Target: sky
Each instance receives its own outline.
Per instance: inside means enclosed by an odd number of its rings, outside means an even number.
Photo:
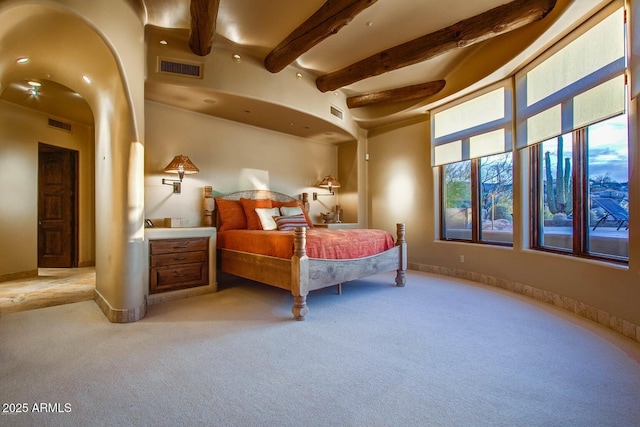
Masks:
[[[620,183],[624,183],[628,182],[628,151],[627,134],[626,115],[621,115],[595,125],[592,125],[589,130],[589,177],[605,175],[608,171],[613,181]]]
[[[612,180],[619,183],[628,183],[628,152],[626,115],[620,115],[589,127],[588,137],[589,141],[589,177],[605,176],[608,172]],[[556,147],[555,143],[545,143],[545,150],[549,151],[551,156],[552,170],[555,171],[556,155]],[[565,135],[563,154],[565,158],[571,156],[571,135]]]

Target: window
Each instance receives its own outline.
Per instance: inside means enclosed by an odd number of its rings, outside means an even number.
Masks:
[[[441,180],[444,184],[443,197],[443,230],[442,237],[447,239],[464,240],[472,240],[472,202],[471,161],[469,160],[441,166],[441,171],[443,175]]]
[[[504,153],[479,159],[480,209],[480,241],[508,243],[513,243],[513,232],[512,228],[513,222],[513,170],[512,153]]]
[[[433,165],[439,167],[441,176],[441,239],[511,245],[513,240],[512,225],[513,198],[512,126],[512,80],[507,80],[437,109],[432,112],[432,153]]]
[[[628,154],[627,117],[625,111],[625,59],[623,11],[614,2],[574,34],[516,75],[517,148],[529,146],[531,163],[532,248],[593,258],[628,261]]]
[[[438,167],[440,175],[440,239],[512,245],[513,179],[512,139],[517,150],[529,150],[531,248],[585,257],[628,262],[628,173],[629,167],[626,104],[627,97],[624,12],[621,1],[615,0],[562,40],[513,76],[513,82],[505,81],[431,111],[431,138],[432,166]],[[514,107],[515,119],[510,111]]]
[[[532,148],[535,152],[532,156],[538,165],[535,175],[537,182],[535,194],[537,212],[533,235],[537,237],[534,242],[534,247],[590,257],[623,261],[628,260],[628,163],[627,118],[624,114],[543,142]]]
[[[445,240],[463,240],[481,243],[508,244],[513,243],[513,190],[513,165],[511,152],[494,155],[445,165],[441,167],[443,187],[443,225],[441,235]]]

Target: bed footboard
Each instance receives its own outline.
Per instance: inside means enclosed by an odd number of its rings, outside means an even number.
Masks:
[[[405,224],[397,224],[397,231],[396,246],[380,254],[362,258],[346,260],[331,260],[308,258],[305,251],[306,237],[306,231],[304,227],[296,228],[294,234],[294,255],[291,261],[291,291],[294,298],[292,312],[296,320],[303,320],[308,311],[306,297],[310,291],[373,275],[378,273],[396,270],[395,285],[401,287],[406,285],[407,247],[405,239]]]
[[[308,312],[306,297],[310,291],[373,275],[384,272],[396,270],[395,284],[400,287],[406,285],[407,249],[405,238],[405,224],[397,224],[396,245],[392,248],[379,254],[362,258],[346,260],[334,260],[309,258],[306,253],[306,228],[297,227],[294,232],[294,253],[291,259],[278,258],[225,249],[220,249],[220,267],[223,272],[263,283],[290,291],[294,299],[291,311],[296,320],[303,320]]]

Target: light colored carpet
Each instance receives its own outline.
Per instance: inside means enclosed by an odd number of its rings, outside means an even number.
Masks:
[[[27,403],[29,414],[0,414],[0,425],[313,426],[640,426],[640,345],[596,324],[526,298],[470,282],[411,271],[405,289],[392,286],[394,275],[386,274],[344,285],[340,297],[333,288],[312,292],[308,299],[310,314],[304,323],[290,319],[291,296],[287,292],[248,281],[222,288],[218,293],[150,306],[146,318],[133,324],[110,324],[92,301],[3,315],[0,319],[0,403]],[[35,403],[49,403],[67,413],[33,413]]]

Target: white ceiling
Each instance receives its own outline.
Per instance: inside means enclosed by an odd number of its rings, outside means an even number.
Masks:
[[[341,89],[348,96],[396,88],[445,78],[447,84],[442,92],[427,99],[386,106],[374,106],[352,109],[351,113],[361,127],[371,128],[425,113],[426,109],[472,88],[483,86],[510,74],[547,47],[552,42],[609,1],[605,0],[559,0],[551,14],[541,21],[481,43],[438,56],[425,62],[354,83]],[[377,0],[338,32],[306,52],[297,60],[295,65],[306,70],[310,75],[317,76],[335,71],[383,50],[414,39],[504,4],[508,0]],[[261,60],[288,35],[324,4],[325,0],[220,0],[216,37],[236,44]],[[189,6],[191,0],[129,0],[147,24],[162,30],[188,30],[190,25]],[[13,76],[14,83],[5,88],[0,98],[20,104],[24,103],[24,82]],[[202,107],[202,95],[196,91],[185,90],[178,107],[200,111]],[[282,110],[274,109],[262,102],[258,105],[244,107],[253,111],[262,111],[262,122],[270,122],[267,114],[283,114]],[[169,87],[164,84],[151,84],[146,87],[148,99],[162,98],[153,91],[175,92],[179,87]],[[59,107],[50,114],[75,114],[76,108],[64,108],[61,113],[59,103],[51,103],[50,108]],[[87,111],[69,119],[85,122]],[[327,130],[335,130],[332,125]]]

